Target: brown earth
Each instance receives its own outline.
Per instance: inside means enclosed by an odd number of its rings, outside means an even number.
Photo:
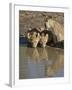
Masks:
[[[28,29],[31,28],[43,27],[44,29],[45,25],[44,27],[45,23],[45,19],[50,16],[53,17],[51,18],[57,21],[61,24],[64,25],[64,13],[56,12],[42,12],[38,11],[40,12],[36,11],[22,11],[24,10],[21,11],[20,9],[19,14],[19,28],[20,34],[25,34],[23,33],[27,32]]]

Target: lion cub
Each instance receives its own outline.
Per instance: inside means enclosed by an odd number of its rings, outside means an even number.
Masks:
[[[44,35],[44,33],[42,33],[40,37],[40,43],[42,47],[46,47],[46,45],[48,41],[48,34]]]
[[[33,32],[32,36],[29,32],[27,35],[28,38],[30,43],[32,44],[32,47],[37,47],[38,43],[40,39],[40,34],[35,32]]]

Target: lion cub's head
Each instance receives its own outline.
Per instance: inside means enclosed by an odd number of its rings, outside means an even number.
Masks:
[[[29,41],[32,45],[32,47],[37,47],[38,43],[40,39],[40,34],[35,32],[31,33],[33,34],[28,33],[27,37]]]
[[[44,35],[44,34],[43,32],[40,38],[40,43],[42,47],[46,47],[46,45],[48,41],[48,34]]]

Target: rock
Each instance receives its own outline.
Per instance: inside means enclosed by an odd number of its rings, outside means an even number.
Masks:
[[[58,22],[52,19],[47,19],[46,24],[46,28],[48,29],[49,28],[53,28],[52,31],[57,37],[57,41],[61,41],[64,40],[64,29],[63,25],[62,25]]]
[[[24,33],[27,32],[27,31],[30,27],[33,28],[41,27],[39,28],[44,27],[45,29],[45,21],[47,17],[51,16],[53,20],[57,21],[58,22],[63,25],[64,25],[64,13],[54,12],[46,12],[32,11],[28,11],[20,10],[19,13],[19,27],[20,33]]]
[[[53,47],[60,48],[64,49],[64,40],[63,40],[59,42],[57,42],[56,45],[55,43]]]

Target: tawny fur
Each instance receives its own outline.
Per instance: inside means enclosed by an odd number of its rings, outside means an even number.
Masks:
[[[46,47],[46,43],[48,42],[48,35],[47,33],[44,37],[43,33],[40,38],[40,45],[41,43],[42,47]]]
[[[60,41],[64,40],[64,29],[63,25],[62,25],[58,22],[52,19],[48,19],[46,22],[46,27],[49,28],[53,28],[53,31],[57,37],[57,40]]]
[[[32,44],[33,47],[37,47],[40,37],[40,34],[35,32],[34,31],[32,35],[30,35],[30,32],[27,36],[29,40]]]

